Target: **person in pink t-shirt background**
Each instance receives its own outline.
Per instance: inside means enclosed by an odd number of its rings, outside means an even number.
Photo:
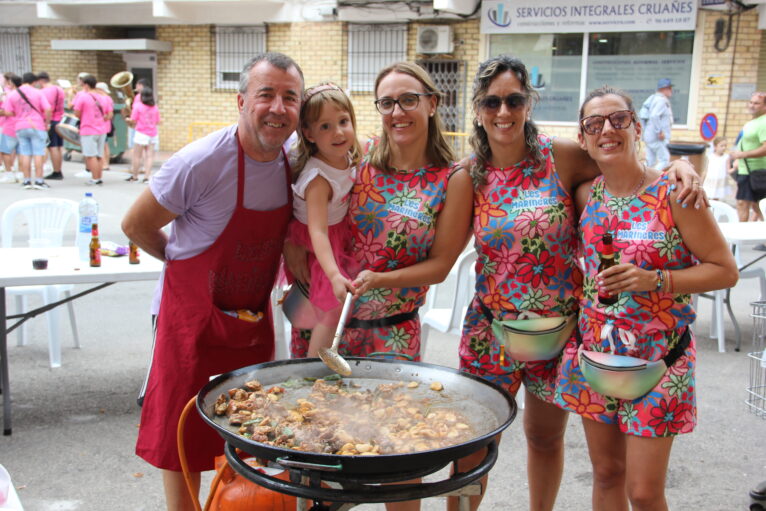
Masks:
[[[50,120],[51,108],[44,94],[32,85],[38,80],[34,73],[27,72],[22,77],[23,84],[10,94],[0,111],[0,115],[15,117],[16,137],[18,141],[17,151],[19,158],[20,169],[24,175],[24,180],[22,186],[26,189],[42,189],[49,188],[43,178],[43,163],[47,141],[47,131]],[[31,162],[34,158],[35,173],[36,177],[33,185],[31,178]]]
[[[0,116],[0,155],[4,164],[5,170],[0,177],[0,182],[4,183],[11,182],[16,182],[16,178],[13,172],[13,165],[16,154],[17,138],[16,140],[15,121],[12,117]],[[19,86],[21,85],[21,78],[13,73],[7,71],[2,77],[4,81],[2,89],[0,93],[0,110],[7,110],[6,101],[9,94]]]
[[[85,158],[87,168],[93,176],[85,183],[89,185],[103,185],[102,177],[103,163],[102,158],[106,137],[113,114],[113,107],[110,100],[107,96],[94,93],[96,78],[90,74],[80,77],[82,89],[75,97],[72,103],[73,112],[80,120],[80,133],[82,154]]]
[[[37,75],[41,91],[45,96],[51,107],[51,114],[50,127],[48,131],[48,144],[47,148],[53,169],[53,172],[45,177],[46,180],[59,180],[63,179],[62,168],[62,154],[63,138],[59,135],[55,129],[63,117],[64,111],[64,106],[66,94],[60,86],[50,83],[50,78],[48,72],[42,71]]]
[[[144,174],[143,183],[148,183],[151,175],[154,153],[154,147],[156,143],[158,131],[157,126],[161,122],[159,110],[155,103],[153,92],[150,87],[144,86],[139,95],[140,100],[134,102],[129,123],[133,125],[135,132],[133,141],[132,174],[126,181],[137,181],[139,168],[143,158]]]

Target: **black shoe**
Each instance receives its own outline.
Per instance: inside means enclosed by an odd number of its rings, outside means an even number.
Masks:
[[[760,244],[759,244],[753,247],[753,249],[758,251],[762,251],[766,252],[766,244],[762,244],[764,243]]]
[[[62,172],[55,172],[55,171],[50,174],[46,176],[45,177],[46,180],[62,180],[64,179],[63,174]]]

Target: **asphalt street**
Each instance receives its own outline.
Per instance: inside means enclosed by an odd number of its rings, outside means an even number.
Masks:
[[[0,463],[8,469],[26,511],[125,510],[164,510],[163,492],[159,472],[133,454],[140,414],[135,400],[147,366],[151,342],[149,309],[154,283],[119,283],[75,301],[82,349],[74,349],[65,317],[63,321],[63,367],[55,369],[48,368],[47,323],[41,318],[30,321],[30,345],[18,348],[14,333],[9,339],[10,380],[13,400],[13,435],[0,438]],[[679,437],[674,443],[667,483],[667,494],[671,509],[728,510],[747,509],[749,490],[766,478],[766,420],[750,413],[744,403],[750,380],[750,365],[746,354],[752,344],[753,331],[750,302],[759,298],[756,280],[742,280],[732,294],[735,313],[743,328],[743,351],[734,352],[734,327],[727,321],[727,353],[718,353],[716,341],[708,337],[712,303],[702,300],[695,329],[698,345],[697,391],[700,423],[694,433]],[[146,185],[125,182],[127,165],[115,164],[105,173],[103,187],[86,187],[78,154],[64,166],[65,180],[50,182],[50,190],[24,190],[17,184],[0,184],[0,210],[17,200],[32,197],[64,197],[79,201],[85,191],[92,191],[101,207],[100,222],[101,240],[127,243],[118,225],[127,208]],[[489,489],[481,510],[527,510],[526,456],[520,415],[503,436],[499,460],[491,473]],[[571,416],[566,437],[566,465],[556,510],[585,510],[590,508],[591,473],[580,419]],[[452,367],[457,367],[457,337],[435,333],[429,340],[425,361]],[[442,497],[425,500],[422,508],[427,511],[446,509]],[[383,504],[359,505],[360,511],[384,510]],[[742,256],[746,259],[759,254],[747,248]],[[73,243],[74,227],[64,243]],[[203,488],[210,483],[209,473],[203,481]],[[18,231],[17,239],[25,239],[25,233]]]

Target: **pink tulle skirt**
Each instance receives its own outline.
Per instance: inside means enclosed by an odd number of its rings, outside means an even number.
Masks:
[[[307,225],[293,218],[288,227],[287,239],[294,243],[305,247],[308,251],[308,264],[311,280],[309,284],[309,299],[320,315],[341,305],[333,293],[332,286],[314,253]],[[348,222],[345,218],[342,222],[328,227],[328,236],[336,262],[342,274],[347,278],[351,280],[355,279],[360,270],[359,265],[351,254],[351,234]],[[288,281],[293,282],[293,276],[286,272]]]

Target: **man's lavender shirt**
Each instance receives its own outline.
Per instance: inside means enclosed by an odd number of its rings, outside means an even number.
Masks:
[[[199,254],[211,246],[223,231],[232,215],[236,204],[237,178],[237,143],[235,137],[237,126],[233,125],[213,133],[186,146],[171,157],[152,178],[150,185],[151,192],[160,205],[178,216],[170,225],[170,232],[165,254],[167,260],[187,259]],[[285,178],[284,160],[281,154],[272,162],[258,162],[245,155],[245,177],[244,208],[256,210],[273,210],[285,205],[288,200],[288,188]],[[164,269],[154,293],[151,310],[152,314],[158,314],[162,293]]]

